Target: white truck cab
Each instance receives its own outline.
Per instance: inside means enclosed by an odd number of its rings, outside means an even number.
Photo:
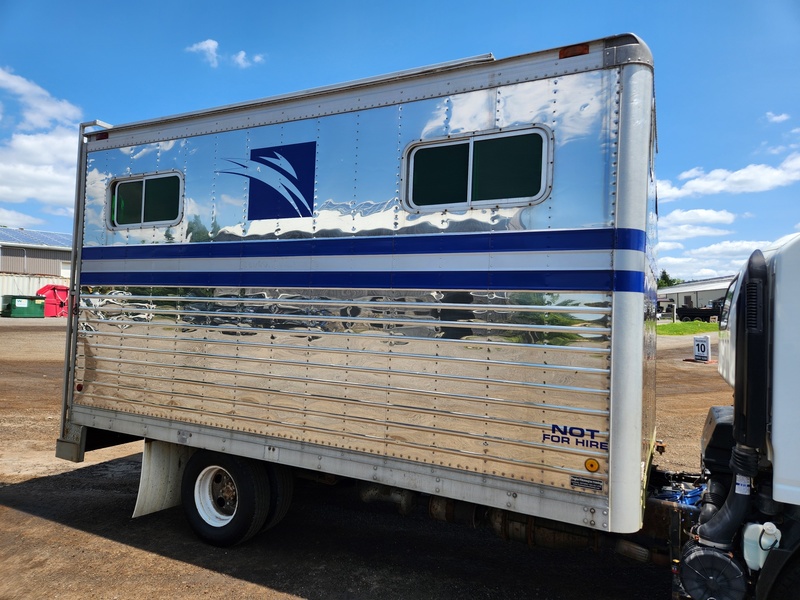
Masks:
[[[800,471],[796,465],[800,452],[800,438],[796,431],[800,418],[800,405],[794,378],[800,354],[800,325],[794,315],[800,287],[800,234],[782,238],[763,251],[755,251],[728,289],[720,323],[719,372],[734,389],[734,406],[711,407],[701,442],[704,477],[707,485],[698,524],[693,530],[693,538],[684,549],[681,570],[682,583],[692,598],[744,598],[752,592],[758,598],[782,599],[796,598],[800,577]]]

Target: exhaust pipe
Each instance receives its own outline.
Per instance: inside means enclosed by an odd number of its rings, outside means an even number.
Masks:
[[[752,488],[752,479],[758,475],[758,450],[765,450],[768,415],[770,355],[769,336],[770,289],[768,271],[763,253],[756,250],[750,257],[740,283],[740,289],[736,302],[735,373],[733,435],[736,445],[733,449],[730,464],[734,476],[729,494],[722,508],[696,529],[701,544],[723,549],[731,549],[733,539],[749,508]]]

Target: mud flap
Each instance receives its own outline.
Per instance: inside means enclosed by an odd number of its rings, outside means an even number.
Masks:
[[[136,505],[132,516],[135,518],[176,506],[181,505],[181,481],[185,465],[195,449],[182,445],[147,439],[144,445],[140,481]]]
[[[56,447],[56,457],[73,462],[83,462],[86,449],[86,427],[82,426],[74,425],[68,422],[64,425],[61,437],[57,440]]]

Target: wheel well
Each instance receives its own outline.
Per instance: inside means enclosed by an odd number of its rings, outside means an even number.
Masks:
[[[136,441],[140,441],[142,437],[117,432],[90,427],[86,427],[86,442],[84,450],[89,451],[110,447]]]

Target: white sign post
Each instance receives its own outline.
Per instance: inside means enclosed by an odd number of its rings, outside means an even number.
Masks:
[[[704,362],[708,362],[710,359],[710,336],[694,336],[694,360]]]

